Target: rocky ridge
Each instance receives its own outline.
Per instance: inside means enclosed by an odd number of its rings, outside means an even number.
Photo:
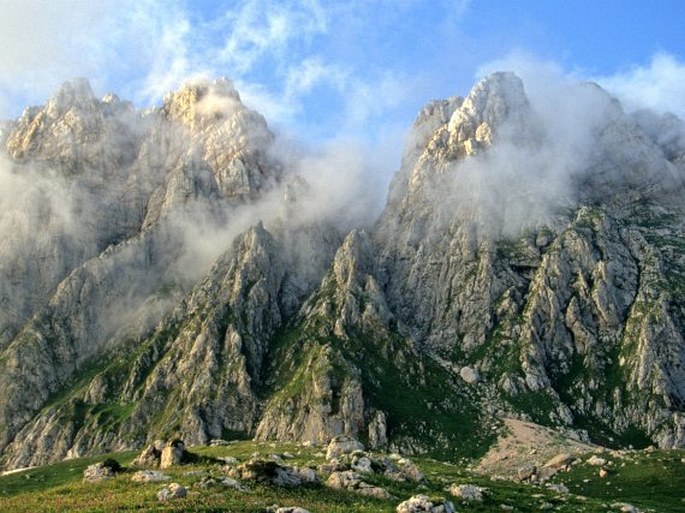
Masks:
[[[341,434],[404,453],[438,452],[446,456],[483,454],[496,439],[505,416],[535,421],[609,444],[685,446],[685,345],[683,187],[685,147],[681,139],[660,137],[667,130],[684,130],[681,121],[640,113],[628,116],[614,99],[594,85],[578,86],[600,114],[587,130],[586,147],[568,174],[566,188],[542,199],[536,186],[559,177],[544,150],[559,143],[538,105],[527,97],[524,84],[512,73],[497,73],[483,80],[467,95],[429,104],[419,114],[383,214],[373,227],[345,234],[328,222],[300,219],[295,212],[307,188],[291,177],[272,150],[274,138],[262,117],[244,106],[229,81],[190,84],[166,97],[162,108],[142,112],[110,95],[98,101],[83,80],[65,85],[43,108],[31,108],[2,132],[10,175],[18,180],[30,175],[53,187],[70,187],[76,200],[66,213],[78,223],[39,223],[18,235],[0,269],[4,317],[0,318],[0,386],[0,444],[3,466],[11,468],[103,451],[139,448],[159,438],[179,436],[191,444],[241,436],[322,444]],[[209,227],[212,249],[205,252],[190,227]],[[276,196],[279,215],[257,222]],[[58,205],[49,205],[39,219],[58,219]],[[519,211],[540,203],[524,222]],[[529,180],[524,163],[534,168]]]

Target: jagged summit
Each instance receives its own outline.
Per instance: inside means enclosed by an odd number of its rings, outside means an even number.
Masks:
[[[206,79],[199,79],[183,84],[178,91],[167,93],[164,98],[162,110],[167,116],[191,127],[205,118],[222,119],[228,117],[237,111],[246,109],[240,99],[239,93],[235,89],[231,80],[226,78],[222,78],[214,81],[210,81]]]
[[[621,446],[685,447],[685,230],[682,186],[685,175],[685,131],[679,119],[643,113],[627,114],[615,100],[596,86],[572,86],[542,102],[512,73],[496,73],[479,82],[468,95],[431,102],[419,113],[383,214],[371,229],[345,231],[336,222],[307,215],[317,194],[280,159],[264,117],[243,105],[229,80],[193,82],[166,96],[163,107],[142,113],[111,97],[98,101],[81,81],[65,87],[44,107],[34,108],[6,127],[7,178],[16,194],[0,219],[4,243],[0,251],[0,461],[8,468],[104,451],[138,448],[156,439],[179,436],[190,443],[240,437],[322,443],[337,435],[353,435],[375,447],[445,456],[484,454],[506,418],[517,418],[563,429],[575,437]]]
[[[55,118],[61,115],[70,108],[76,108],[90,106],[96,99],[91,88],[88,78],[76,78],[62,84],[54,95],[50,98],[46,104],[46,111],[49,116]]]

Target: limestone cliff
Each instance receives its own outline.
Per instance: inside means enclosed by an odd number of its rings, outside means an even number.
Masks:
[[[0,228],[17,225],[0,261],[0,447],[4,467],[16,467],[103,451],[139,447],[159,437],[178,435],[191,444],[218,438],[250,437],[323,443],[342,433],[405,452],[431,451],[444,457],[481,454],[496,437],[502,416],[528,419],[613,445],[685,446],[685,228],[684,224],[685,128],[678,118],[643,112],[626,114],[619,103],[594,84],[583,84],[567,90],[589,113],[581,127],[549,114],[513,73],[497,73],[483,80],[466,96],[432,102],[419,112],[381,217],[372,226],[344,233],[331,221],[301,215],[310,190],[276,155],[274,138],[262,116],[244,106],[230,81],[191,83],[166,97],[162,107],[142,112],[110,95],[98,101],[84,80],[68,83],[43,107],[30,108],[2,129],[4,177],[22,194],[0,198],[9,208]]]

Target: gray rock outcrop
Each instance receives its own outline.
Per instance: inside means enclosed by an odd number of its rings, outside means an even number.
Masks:
[[[9,233],[0,253],[0,465],[9,469],[99,452],[143,448],[158,439],[181,437],[191,445],[242,436],[322,445],[341,435],[396,452],[484,453],[497,437],[504,416],[575,432],[627,445],[685,446],[685,227],[683,138],[662,136],[685,130],[681,120],[643,112],[629,115],[600,87],[585,83],[564,92],[593,107],[584,120],[552,118],[513,73],[496,73],[480,81],[468,95],[429,103],[417,117],[383,211],[375,224],[345,233],[335,221],[309,218],[300,211],[310,190],[277,156],[277,145],[262,116],[244,106],[230,81],[194,82],[167,96],[162,106],[142,112],[113,96],[97,99],[85,80],[70,81],[41,107],[33,107],[3,127],[0,170],[17,193],[0,222],[0,234]],[[137,465],[155,467],[158,454],[151,449]]]

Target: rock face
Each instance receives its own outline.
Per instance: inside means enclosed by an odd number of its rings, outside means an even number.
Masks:
[[[8,234],[0,250],[0,444],[2,467],[13,468],[105,451],[143,448],[158,439],[182,438],[191,445],[240,436],[324,444],[338,436],[351,437],[369,447],[401,452],[483,453],[498,436],[502,417],[513,417],[624,445],[685,446],[685,233],[684,218],[685,138],[663,136],[685,132],[681,120],[644,113],[630,114],[596,85],[580,85],[565,92],[589,109],[581,127],[549,114],[512,73],[497,73],[481,81],[465,98],[455,97],[427,105],[416,120],[382,214],[374,225],[344,233],[337,224],[301,214],[308,189],[277,156],[277,145],[262,116],[244,106],[229,80],[191,83],[166,97],[162,107],[140,112],[112,95],[97,100],[84,79],[67,83],[43,107],[32,107],[2,129],[0,171],[13,194],[0,192],[0,234]]]

